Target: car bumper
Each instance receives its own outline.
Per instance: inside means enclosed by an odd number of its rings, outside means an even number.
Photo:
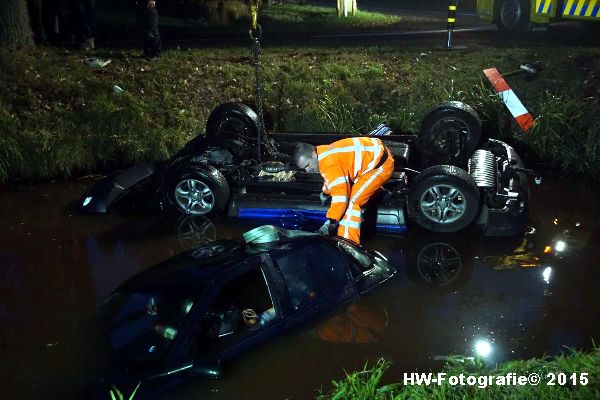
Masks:
[[[83,212],[100,214],[108,212],[112,206],[125,196],[132,188],[149,179],[154,175],[155,170],[154,161],[133,166],[112,177],[106,177],[95,183],[86,195],[80,200],[79,207]]]

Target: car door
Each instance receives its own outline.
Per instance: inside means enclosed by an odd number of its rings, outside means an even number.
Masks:
[[[215,289],[208,306],[205,315],[212,315],[219,325],[216,329],[212,327],[212,332],[202,332],[202,342],[200,351],[211,356],[223,361],[228,360],[266,340],[279,334],[283,325],[283,315],[277,291],[274,285],[270,269],[265,263],[265,255],[260,255],[246,262],[244,266],[237,271],[224,279]],[[244,317],[244,311],[253,310],[257,316],[256,324],[249,325],[249,319]],[[261,320],[267,321],[261,324]]]
[[[272,250],[269,254],[277,271],[281,274],[287,296],[285,308],[289,315],[287,323],[288,327],[295,325],[329,311],[355,297],[357,293],[357,284],[351,269],[352,267],[350,260],[327,241],[321,238],[293,241],[278,249]]]

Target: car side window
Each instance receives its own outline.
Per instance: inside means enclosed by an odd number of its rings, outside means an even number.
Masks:
[[[301,243],[290,243],[283,249],[278,249],[271,252],[273,260],[283,275],[294,309],[297,309],[330,292],[344,286],[352,280],[348,259],[327,244],[319,241],[310,241]]]
[[[222,287],[209,308],[204,318],[204,328],[200,340],[204,351],[210,354],[222,351],[260,332],[280,316],[275,309],[270,290],[262,269],[257,266],[233,278]]]

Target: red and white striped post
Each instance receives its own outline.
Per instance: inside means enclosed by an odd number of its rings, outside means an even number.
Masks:
[[[528,132],[535,124],[535,120],[522,103],[496,68],[490,68],[483,71],[484,74],[490,82],[501,99],[519,126],[524,132]]]

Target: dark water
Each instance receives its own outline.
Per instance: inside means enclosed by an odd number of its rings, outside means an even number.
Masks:
[[[600,340],[599,252],[599,192],[587,185],[555,180],[536,188],[532,194],[531,225],[536,232],[517,238],[486,239],[475,233],[439,236],[414,230],[407,236],[376,236],[364,242],[365,247],[381,251],[399,268],[395,279],[331,318],[314,324],[245,355],[227,366],[225,380],[207,382],[201,378],[167,392],[162,398],[183,399],[211,398],[224,399],[302,399],[314,397],[315,391],[354,369],[383,356],[395,362],[386,379],[399,381],[405,371],[441,368],[443,357],[452,354],[475,355],[475,342],[485,340],[492,345],[489,362],[559,353],[567,346],[586,349]],[[0,397],[5,398],[82,398],[81,389],[97,376],[93,365],[98,357],[89,331],[81,327],[98,302],[129,277],[178,252],[217,238],[237,238],[253,225],[231,220],[213,221],[203,218],[178,218],[162,221],[145,214],[133,217],[79,215],[73,205],[91,181],[83,180],[65,183],[55,183],[0,192]],[[440,256],[455,267],[441,271],[430,268]],[[354,328],[340,331],[339,326]]]

